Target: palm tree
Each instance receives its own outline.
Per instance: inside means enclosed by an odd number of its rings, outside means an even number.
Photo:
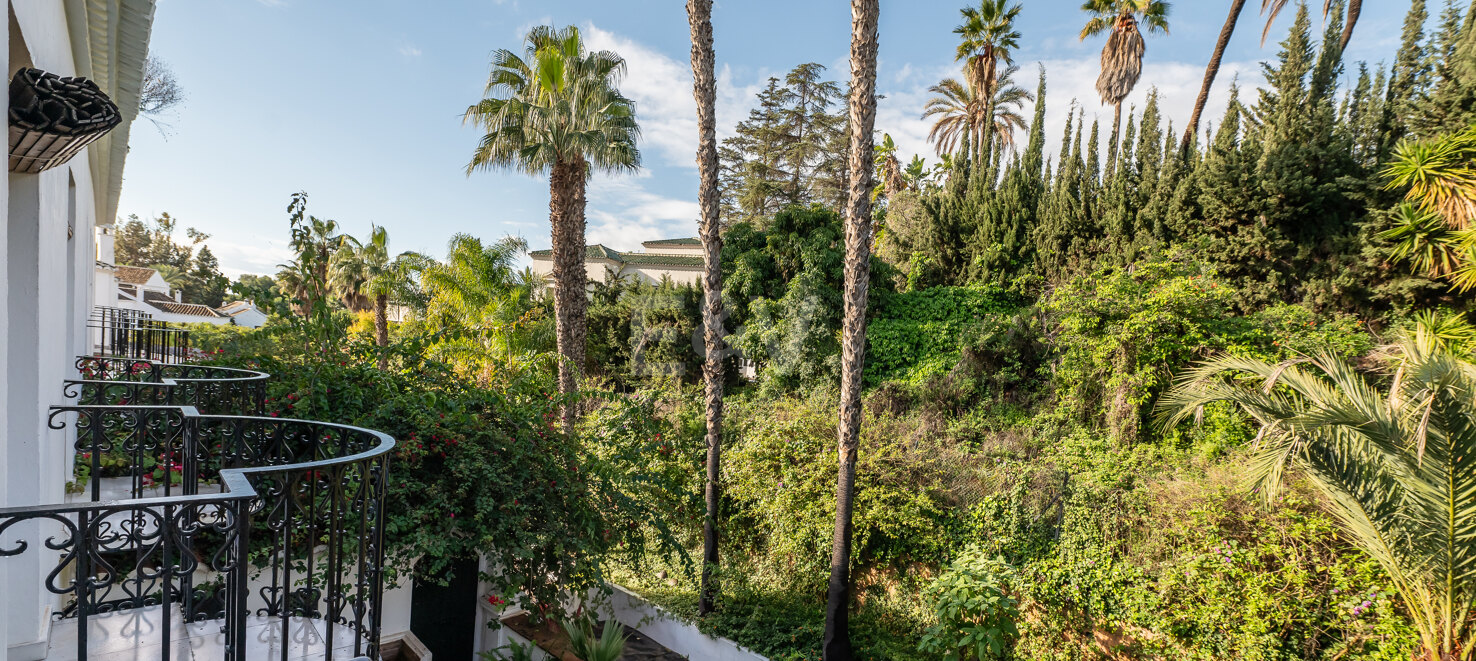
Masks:
[[[363,285],[367,278],[366,271],[367,267],[360,253],[363,246],[356,238],[345,234],[342,246],[335,252],[329,265],[327,282],[329,290],[336,294],[343,307],[354,313],[372,310],[372,301],[362,292]]]
[[[1346,50],[1355,26],[1361,12],[1361,0],[1348,0],[1344,26],[1340,41],[1340,50]],[[1262,0],[1262,11],[1267,17],[1261,40],[1262,45],[1264,45],[1273,24],[1279,15],[1288,4],[1288,0]],[[1323,14],[1325,19],[1330,13],[1334,5],[1334,0],[1325,0]]]
[[[546,350],[551,344],[545,323],[534,313],[536,306],[533,295],[539,285],[537,277],[525,270],[520,272],[516,267],[518,256],[527,250],[526,242],[517,237],[508,237],[489,245],[470,235],[457,234],[450,239],[446,261],[429,263],[421,272],[420,276],[426,302],[425,318],[439,328],[473,331],[471,341],[452,342],[449,351],[481,361],[488,355],[499,354],[509,362],[514,355]]]
[[[1476,156],[1476,125],[1462,132],[1421,141],[1409,140],[1400,143],[1389,166],[1383,172],[1389,190],[1407,189],[1406,201],[1395,209],[1394,227],[1382,233],[1382,238],[1394,242],[1392,258],[1411,261],[1414,267],[1434,278],[1449,278],[1458,290],[1466,291],[1476,283],[1476,204]]]
[[[277,278],[292,297],[294,310],[301,316],[325,316],[329,313],[328,301],[331,291],[329,287],[329,268],[334,255],[345,243],[344,237],[338,234],[338,224],[335,220],[318,218],[307,213],[306,208],[308,197],[305,192],[294,193],[288,208],[291,227],[290,247],[296,255],[294,259],[278,267],[283,269]]]
[[[846,213],[844,316],[841,342],[842,348],[841,390],[838,429],[839,464],[836,497],[836,514],[823,641],[823,658],[827,661],[849,661],[854,657],[849,639],[849,613],[851,584],[849,571],[857,456],[862,415],[861,392],[866,343],[867,298],[872,242],[871,178],[874,155],[873,137],[876,109],[876,73],[878,42],[879,0],[852,0],[852,33],[850,55],[851,80],[849,103],[850,150],[848,157],[848,201]]]
[[[1101,70],[1095,87],[1104,104],[1114,106],[1114,119],[1107,160],[1107,173],[1109,177],[1115,163],[1119,140],[1122,103],[1131,92],[1140,78],[1145,45],[1141,32],[1143,25],[1149,32],[1168,31],[1169,2],[1162,0],[1087,0],[1081,7],[1091,16],[1078,37],[1083,40],[1106,31],[1111,31],[1101,55]]]
[[[187,279],[186,274],[177,267],[171,264],[155,264],[149,267],[156,271],[165,282],[170,285],[172,290],[182,290]]]
[[[1294,467],[1325,497],[1333,513],[1354,542],[1378,562],[1395,585],[1422,641],[1420,659],[1428,661],[1469,660],[1476,651],[1476,607],[1476,565],[1470,561],[1476,548],[1476,473],[1464,459],[1476,453],[1476,366],[1451,335],[1470,336],[1472,329],[1462,322],[1458,333],[1441,332],[1453,326],[1425,317],[1416,330],[1386,352],[1390,360],[1384,378],[1370,379],[1346,360],[1324,353],[1277,364],[1248,358],[1220,357],[1191,371],[1160,404],[1161,421],[1171,426],[1195,415],[1207,402],[1224,401],[1237,405],[1260,424],[1251,471],[1259,492],[1275,498],[1286,472]]]
[[[585,212],[587,179],[592,170],[611,172],[634,171],[640,167],[634,104],[615,87],[625,70],[625,61],[612,51],[587,52],[578,28],[537,26],[526,35],[523,55],[502,49],[495,52],[484,99],[467,109],[464,119],[485,131],[468,165],[467,172],[486,169],[519,171],[534,176],[549,175],[554,291],[558,350],[562,357],[559,367],[560,392],[570,400],[576,393],[584,365],[586,334]],[[577,407],[571,403],[562,409],[565,429],[573,428]]]
[[[388,369],[388,304],[392,301],[402,303],[415,297],[416,274],[426,266],[429,259],[418,253],[408,251],[392,258],[389,252],[387,231],[381,226],[372,226],[370,241],[362,244],[351,238],[335,255],[330,274],[330,284],[340,295],[349,309],[356,311],[373,310],[374,316],[376,345],[381,349],[377,367],[382,370]]]
[[[956,53],[956,61],[965,61],[965,79],[980,98],[988,99],[992,96],[1001,78],[998,74],[1000,62],[1008,66],[1012,64],[1011,51],[1017,47],[1021,34],[1014,29],[1014,22],[1021,11],[1021,5],[1007,6],[1007,0],[981,0],[979,8],[967,7],[960,10],[965,22],[953,30],[961,38]]]
[[[711,18],[713,0],[688,0],[687,6],[692,44],[691,59],[698,124],[699,205],[701,210],[700,232],[704,253],[703,291],[704,295],[703,319],[705,358],[703,371],[705,390],[706,439],[708,447],[705,495],[707,511],[704,523],[704,551],[698,615],[705,615],[713,611],[715,591],[712,574],[719,562],[717,520],[718,515],[724,380],[723,360],[725,356],[721,265],[722,239],[719,212],[718,163],[715,127],[715,59]]]
[[[1190,120],[1181,143],[1181,151],[1187,152],[1197,132],[1205,105],[1223,59],[1224,54],[1247,0],[1232,0],[1228,17],[1221,31],[1210,60],[1206,68],[1205,76]]]
[[[1024,102],[1035,100],[1032,93],[1014,84],[1012,78],[1018,67],[1012,66],[1002,71],[994,86],[993,122],[986,120],[990,105],[975,95],[975,88],[954,78],[947,78],[928,90],[935,95],[925,106],[922,119],[935,118],[928,137],[939,155],[952,154],[967,139],[968,144],[975,145],[982,149],[986,131],[992,131],[994,138],[1002,147],[1011,148],[1015,145],[1014,132],[1026,126],[1021,110]]]

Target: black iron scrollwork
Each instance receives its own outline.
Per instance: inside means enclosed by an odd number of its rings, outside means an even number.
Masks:
[[[354,654],[378,660],[384,555],[382,540],[388,454],[395,442],[381,432],[321,422],[262,417],[266,373],[163,361],[176,356],[182,339],[163,326],[134,325],[126,329],[104,327],[99,332],[118,347],[139,340],[123,354],[77,358],[79,378],[63,383],[63,395],[76,404],[53,408],[46,423],[53,429],[73,428],[79,480],[89,480],[85,502],[0,510],[0,561],[34,551],[37,542],[56,555],[57,563],[44,579],[44,589],[67,598],[59,619],[75,618],[82,636],[88,617],[140,608],[179,609],[185,621],[221,620],[229,659],[245,659],[243,632],[250,618],[315,618],[329,631],[352,632]]]

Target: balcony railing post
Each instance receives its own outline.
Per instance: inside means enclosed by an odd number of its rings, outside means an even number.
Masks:
[[[158,571],[161,594],[160,600],[162,625],[161,630],[164,643],[162,647],[162,661],[171,661],[172,642],[171,629],[172,618],[170,610],[173,603],[172,588],[176,572],[174,568],[174,555],[171,551],[171,538],[175,529],[173,525],[175,509],[173,505],[165,504],[162,509],[162,517],[159,522],[159,534],[161,554],[161,562]]]
[[[73,548],[76,559],[76,576],[74,580],[75,597],[77,605],[77,629],[78,659],[86,659],[88,643],[88,618],[90,610],[87,606],[90,598],[93,571],[91,561],[90,547],[88,543],[91,522],[88,510],[82,510],[77,513],[78,525],[74,533]]]
[[[237,547],[231,573],[235,584],[229,599],[235,604],[234,617],[228,618],[227,625],[229,644],[227,655],[228,661],[247,661],[245,656],[246,644],[245,620],[247,616],[249,540],[251,524],[251,500],[236,500]],[[282,643],[286,646],[288,639],[284,638]]]

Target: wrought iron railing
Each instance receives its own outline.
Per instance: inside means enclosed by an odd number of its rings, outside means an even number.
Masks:
[[[176,609],[184,622],[220,621],[223,660],[247,660],[246,628],[266,620],[281,626],[281,641],[289,640],[290,621],[305,618],[322,622],[324,659],[358,657],[378,659],[384,563],[383,526],[388,454],[395,441],[383,433],[344,425],[261,416],[266,373],[118,358],[82,357],[76,363],[82,378],[65,382],[65,394],[77,404],[52,408],[51,428],[74,428],[78,478],[87,480],[84,503],[0,509],[0,559],[29,552],[57,553],[59,563],[44,579],[46,589],[62,598],[59,621],[76,620],[77,658],[88,659],[88,620],[103,615],[137,609],[160,608],[160,642],[176,640],[183,632],[169,630]],[[171,645],[161,646],[163,661],[170,661]],[[122,494],[102,489],[105,478]],[[44,550],[20,537],[42,540]],[[289,659],[285,644],[279,658]]]
[[[190,359],[189,331],[152,319],[148,313],[127,309],[98,306],[94,308],[87,325],[95,356],[122,357],[181,364]]]

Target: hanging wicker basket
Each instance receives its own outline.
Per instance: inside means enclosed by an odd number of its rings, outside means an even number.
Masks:
[[[88,145],[118,125],[122,118],[116,105],[89,79],[78,77],[62,77],[36,69],[21,69],[12,79],[9,90],[9,171],[19,173],[36,173],[64,164]]]

